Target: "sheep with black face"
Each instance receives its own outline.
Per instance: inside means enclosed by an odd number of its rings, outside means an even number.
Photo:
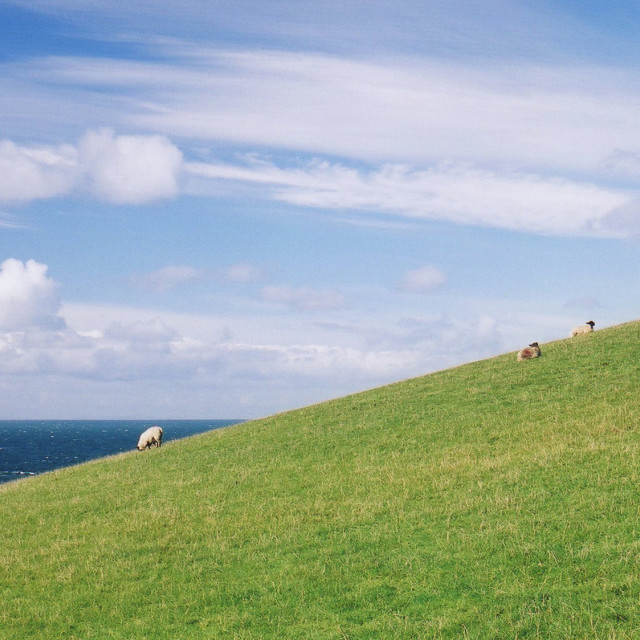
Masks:
[[[571,332],[570,337],[574,337],[578,335],[587,334],[593,332],[594,330],[593,328],[596,323],[592,321],[589,321],[583,325],[578,326],[574,328]]]

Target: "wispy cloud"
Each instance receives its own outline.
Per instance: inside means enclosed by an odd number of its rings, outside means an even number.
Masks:
[[[517,167],[527,171],[599,172],[605,169],[606,159],[617,149],[634,155],[640,148],[640,139],[633,133],[639,88],[634,71],[582,64],[545,66],[521,60],[449,60],[427,55],[389,58],[327,55],[306,51],[213,49],[177,41],[165,41],[158,46],[163,62],[107,58],[55,57],[3,64],[2,73],[17,84],[1,100],[6,102],[7,111],[16,114],[16,102],[28,94],[52,101],[52,90],[61,108],[66,96],[70,114],[78,103],[81,115],[122,127],[156,131],[168,136],[331,155],[374,162],[430,163],[444,159]],[[37,122],[38,115],[26,109],[25,116]]]
[[[68,113],[85,93],[84,108],[100,95],[100,119],[108,106],[117,126],[159,132],[153,135],[116,135],[111,129],[89,130],[77,145],[23,147],[7,140],[0,149],[0,163],[6,170],[0,181],[0,200],[25,201],[68,193],[83,184],[86,190],[109,202],[134,204],[177,195],[182,170],[190,176],[190,189],[201,194],[207,182],[252,184],[264,190],[264,196],[301,206],[331,209],[378,210],[410,217],[547,234],[625,235],[614,214],[612,224],[599,223],[627,206],[639,193],[633,181],[640,155],[640,136],[634,134],[640,87],[631,72],[590,66],[541,66],[522,61],[479,63],[419,57],[371,59],[292,51],[212,49],[179,41],[158,43],[164,62],[104,58],[58,57],[3,65],[10,77],[22,79],[15,92],[53,90],[61,101],[70,90]],[[207,141],[232,149],[239,147],[301,154],[306,160],[296,165],[268,160],[268,153],[243,162],[196,162],[194,157]],[[182,152],[167,136],[181,139]]]
[[[185,170],[191,174],[212,179],[263,184],[271,198],[293,204],[326,209],[349,209],[365,211],[382,211],[417,219],[448,221],[460,224],[477,225],[546,234],[615,235],[613,229],[599,223],[635,197],[635,191],[609,188],[586,182],[519,172],[483,169],[466,164],[443,163],[427,170],[403,165],[387,165],[377,170],[365,171],[325,161],[316,161],[294,168],[281,168],[270,162],[253,158],[243,165],[188,163]]]
[[[225,140],[232,143],[292,149],[370,161],[432,162],[443,158],[552,171],[600,171],[613,148],[636,152],[639,140],[631,134],[639,88],[633,77],[619,71],[613,77],[609,69],[589,67],[538,67],[525,63],[481,66],[420,58],[384,62],[278,51],[212,52],[203,52],[200,60],[182,70],[178,93],[152,90],[151,99],[130,117],[137,126],[151,126],[172,135]],[[149,67],[151,85],[156,71]]]
[[[9,229],[25,229],[24,225],[17,222],[15,216],[12,214],[7,213],[0,210],[0,228]]]

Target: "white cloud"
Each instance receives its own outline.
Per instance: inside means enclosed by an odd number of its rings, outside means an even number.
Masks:
[[[167,95],[156,90],[155,70],[150,67],[142,75],[158,98],[153,107],[133,115],[133,121],[175,135],[292,149],[359,159],[377,163],[386,161],[424,163],[452,157],[464,161],[528,167],[599,169],[613,147],[640,147],[640,139],[632,133],[636,99],[634,80],[621,74],[614,78],[606,68],[556,67],[545,68],[512,61],[482,68],[468,63],[439,61],[425,58],[368,61],[297,52],[192,50],[192,56],[182,69],[179,94]]]
[[[57,283],[47,276],[47,266],[30,259],[25,263],[15,259],[6,259],[0,266],[0,331],[21,331],[32,328],[57,329],[64,327],[64,322],[59,315],[60,303]]]
[[[426,265],[417,269],[408,271],[404,275],[400,284],[400,289],[407,292],[414,293],[429,293],[443,286],[446,282],[446,276],[442,270],[430,265]]]
[[[17,203],[68,195],[86,190],[99,198],[115,204],[143,204],[157,199],[174,197],[178,191],[178,181],[182,166],[182,153],[164,136],[118,135],[108,129],[87,132],[76,147],[69,144],[54,146],[19,146],[9,140],[0,140],[0,202]]]
[[[268,302],[282,304],[298,310],[310,311],[340,309],[344,307],[346,303],[344,296],[337,292],[328,290],[321,291],[306,287],[295,288],[283,285],[264,286],[261,293],[262,299]]]
[[[174,61],[162,64],[135,61],[61,57],[41,61],[30,71],[33,78],[92,90],[103,85],[106,100],[114,89],[130,98],[125,111],[122,104],[114,104],[124,126],[158,130],[166,135],[232,142],[244,145],[277,147],[374,161],[425,163],[453,156],[460,160],[505,165],[601,170],[604,161],[615,148],[639,149],[640,139],[634,132],[637,91],[634,77],[618,70],[614,76],[607,67],[543,67],[512,60],[483,67],[458,60],[450,62],[424,57],[368,60],[300,52],[254,50],[236,51],[208,49],[166,42],[163,56]],[[145,88],[144,102],[139,97],[140,86]]]
[[[145,33],[188,34],[196,40],[225,40],[231,32],[236,40],[250,40],[255,43],[280,43],[296,51],[303,50],[340,52],[351,51],[361,56],[374,54],[380,57],[387,52],[397,55],[406,52],[429,51],[443,57],[452,53],[460,55],[503,57],[512,61],[534,53],[547,58],[587,55],[602,46],[605,34],[595,31],[571,15],[577,9],[569,3],[525,2],[521,0],[483,0],[471,3],[464,0],[397,0],[391,4],[387,1],[371,0],[367,3],[330,0],[314,3],[301,3],[290,0],[271,0],[267,3],[254,0],[235,0],[232,5],[222,0],[160,0],[132,3],[115,0],[7,0],[26,7],[30,11],[45,11],[73,24],[77,32],[90,33],[104,24],[117,34],[135,34],[135,44],[140,45]],[[624,3],[616,3],[609,8],[608,14],[624,13],[620,20],[631,19]]]
[[[112,130],[102,129],[98,131],[90,131],[80,140],[79,147],[80,162],[89,178],[89,188],[96,196],[116,204],[143,204],[157,199],[174,197],[178,192],[178,178],[182,163],[182,153],[166,138],[162,136],[122,135],[116,136]]]
[[[513,230],[549,234],[616,235],[616,229],[601,223],[613,212],[626,205],[636,194],[632,191],[601,187],[596,184],[511,171],[502,172],[474,167],[466,164],[444,163],[428,169],[421,169],[404,165],[389,165],[367,172],[324,161],[314,161],[297,168],[281,168],[270,162],[252,158],[243,166],[195,163],[187,164],[187,171],[201,177],[266,185],[272,198],[297,205],[331,209],[350,209],[364,211],[381,211],[415,219],[440,220],[469,225],[480,225]]]

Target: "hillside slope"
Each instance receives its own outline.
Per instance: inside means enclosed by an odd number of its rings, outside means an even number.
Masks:
[[[0,638],[63,639],[363,638],[636,638],[640,624],[640,535],[638,471],[640,448],[640,323],[631,323],[585,336],[543,345],[543,358],[517,364],[513,353],[166,445],[162,449],[113,457],[0,487]]]

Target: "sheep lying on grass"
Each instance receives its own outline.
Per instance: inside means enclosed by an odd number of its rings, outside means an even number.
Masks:
[[[571,332],[570,337],[574,337],[581,334],[586,334],[592,332],[595,324],[593,321],[588,321],[585,325],[581,325],[574,328]]]
[[[538,342],[535,342],[526,347],[520,350],[517,355],[517,361],[521,361],[539,357],[541,356],[541,351]]]
[[[141,434],[137,446],[138,451],[142,451],[153,446],[160,447],[162,442],[163,430],[160,426],[152,426]]]

